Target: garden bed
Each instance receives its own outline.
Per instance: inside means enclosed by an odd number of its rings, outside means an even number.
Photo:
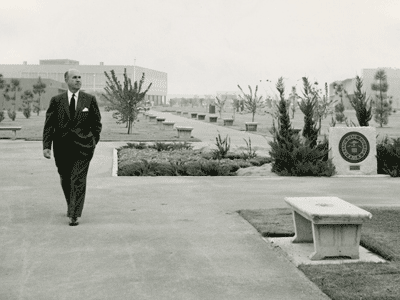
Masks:
[[[213,150],[193,150],[191,145],[186,143],[156,143],[148,144],[144,143],[136,144],[129,143],[118,149],[118,176],[236,176],[239,169],[248,167],[261,166],[270,162],[270,158],[257,156],[250,157],[243,152],[239,153],[228,152],[222,157],[218,157]]]

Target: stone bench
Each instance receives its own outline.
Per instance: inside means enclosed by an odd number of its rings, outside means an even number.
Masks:
[[[197,117],[198,120],[205,120],[205,118],[206,114],[198,114]]]
[[[175,122],[171,121],[165,121],[161,124],[163,124],[163,129],[166,130],[173,130]]]
[[[226,126],[231,126],[233,125],[233,121],[235,121],[231,118],[226,118],[224,119],[223,120],[223,125]]]
[[[191,138],[191,133],[193,129],[193,127],[183,126],[176,126],[176,127],[178,134],[178,138]]]
[[[149,119],[149,122],[156,122],[156,118],[158,118],[154,115],[148,115]]]
[[[219,117],[215,116],[209,116],[209,122],[212,123],[216,123],[217,122],[217,118]]]
[[[177,116],[178,115],[181,115],[182,111],[176,111]]]
[[[163,122],[167,119],[163,117],[156,117],[156,122],[159,126],[161,129],[163,125]]]
[[[314,251],[310,256],[310,260],[321,260],[327,257],[348,257],[352,259],[358,259],[362,224],[366,221],[372,218],[372,214],[337,197],[286,197],[285,202],[292,208],[295,231],[295,236],[292,243],[308,243],[313,242],[314,246]]]
[[[245,130],[248,131],[257,131],[257,127],[258,123],[256,122],[245,122]]]
[[[197,113],[192,113],[190,114],[192,119],[196,119],[197,117]]]
[[[188,116],[188,112],[182,112],[182,116]]]
[[[14,126],[8,126],[6,127],[0,127],[0,130],[3,131],[13,131],[14,135],[13,134],[12,140],[15,140],[16,138],[16,133],[19,129],[20,131],[22,127]]]

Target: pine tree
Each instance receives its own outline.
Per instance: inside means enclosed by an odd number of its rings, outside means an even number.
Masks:
[[[354,90],[354,97],[350,97],[347,92],[348,91],[344,90],[345,94],[349,100],[350,103],[355,110],[356,112],[356,116],[359,123],[359,126],[365,127],[369,126],[369,121],[371,120],[372,116],[372,107],[370,104],[368,109],[368,105],[369,99],[367,99],[366,94],[366,92],[362,92],[363,81],[362,80],[359,76],[356,76],[356,90]]]
[[[132,131],[133,124],[137,118],[140,109],[144,107],[144,99],[146,94],[151,87],[152,83],[142,92],[142,88],[145,78],[145,73],[143,73],[140,82],[135,81],[132,87],[131,79],[127,77],[126,68],[123,75],[124,79],[122,86],[117,77],[114,70],[110,71],[111,75],[104,72],[107,79],[105,90],[107,95],[103,94],[104,98],[109,102],[109,105],[105,107],[106,111],[115,111],[113,114],[113,118],[117,119],[117,124],[127,124],[128,132],[129,135]]]
[[[311,149],[317,145],[318,134],[321,128],[317,126],[315,118],[318,102],[318,94],[313,90],[311,85],[306,77],[303,77],[303,97],[301,97],[301,101],[299,105],[300,109],[304,115],[304,125],[302,134],[307,140],[310,144]]]
[[[374,110],[374,120],[379,123],[381,127],[388,124],[388,119],[392,109],[391,106],[391,101],[387,99],[387,95],[386,95],[389,86],[387,82],[387,77],[385,72],[383,69],[379,69],[375,74],[374,78],[377,82],[372,84],[371,87],[372,90],[377,92]]]

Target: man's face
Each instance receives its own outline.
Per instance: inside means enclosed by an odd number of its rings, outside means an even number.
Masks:
[[[68,76],[66,82],[70,91],[73,92],[77,92],[81,87],[81,76],[79,71],[75,70],[70,70],[68,74]]]

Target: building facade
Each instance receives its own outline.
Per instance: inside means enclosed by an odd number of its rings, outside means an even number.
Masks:
[[[151,82],[152,85],[146,96],[146,100],[156,105],[165,104],[167,95],[167,73],[138,66],[106,65],[102,62],[97,65],[80,65],[79,61],[67,59],[48,59],[44,60],[40,60],[38,65],[31,65],[26,62],[19,65],[15,64],[11,65],[5,64],[0,64],[0,73],[6,78],[13,78],[24,79],[33,78],[37,80],[39,76],[43,79],[50,79],[55,81],[64,83],[64,73],[69,69],[74,68],[80,71],[82,78],[82,90],[89,92],[94,92],[103,93],[106,86],[106,77],[104,73],[106,71],[108,75],[113,69],[121,83],[123,81],[123,76],[125,68],[129,78],[133,81],[139,81],[144,73],[145,77],[143,88],[146,88]]]
[[[377,93],[371,89],[372,84],[376,82],[374,78],[375,74],[379,69],[383,69],[385,71],[387,78],[387,82],[389,86],[388,90],[386,94],[392,97],[392,107],[396,109],[400,109],[400,69],[392,68],[378,68],[372,69],[362,69],[360,78],[361,77],[363,81],[363,89],[366,93],[367,97],[373,98]],[[350,97],[354,97],[354,93],[356,80],[355,78],[350,78],[348,79],[334,81],[343,84],[343,88],[347,91]],[[329,93],[330,97],[336,100],[340,100],[340,98],[336,95],[333,87],[334,83],[333,81],[329,86]],[[346,109],[353,109],[349,101],[346,97],[343,97],[343,102]]]
[[[48,107],[51,98],[63,92],[67,91],[67,83],[63,82],[56,81],[52,79],[41,79],[42,83],[46,84],[45,93],[41,94],[40,99],[40,106],[41,110],[46,110]],[[16,105],[17,109],[22,107],[22,102],[21,96],[25,90],[29,90],[33,92],[33,85],[38,82],[38,78],[18,78],[20,82],[20,91],[17,92]],[[4,94],[4,90],[0,95],[0,111],[6,109],[13,107],[13,101],[6,101]],[[8,83],[10,82],[12,78],[4,78],[5,82]],[[39,96],[34,94],[34,100],[37,100]]]

